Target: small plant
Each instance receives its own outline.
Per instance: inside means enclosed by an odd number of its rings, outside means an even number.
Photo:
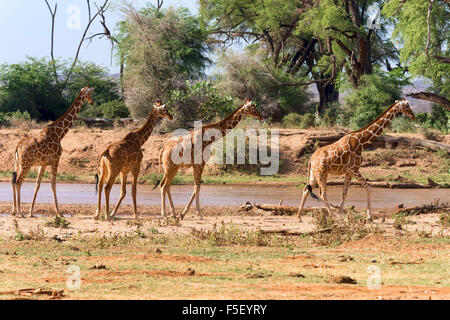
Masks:
[[[445,229],[450,227],[450,213],[448,212],[443,212],[439,217],[438,224],[440,224]]]
[[[432,236],[432,231],[427,231],[424,229],[418,230],[420,229],[416,230],[417,235],[422,238],[431,238]]]
[[[315,218],[313,214],[313,222],[317,231],[324,231],[320,232],[314,233],[312,238],[314,243],[326,246],[336,246],[351,241],[355,241],[363,238],[370,234],[378,234],[383,231],[377,227],[374,227],[367,223],[364,217],[353,212],[347,212],[347,219],[343,220],[330,217],[329,215],[325,216],[325,212],[319,212]]]
[[[222,221],[219,227],[215,223],[211,230],[202,230],[194,229],[190,232],[195,238],[208,241],[210,245],[215,246],[239,245],[269,246],[271,237],[263,233],[259,230],[255,231],[246,230],[248,231],[243,230],[231,223],[230,224],[226,224]]]
[[[17,241],[32,240],[38,241],[46,239],[43,231],[38,224],[35,230],[30,230],[28,234],[23,233],[19,226],[18,222],[15,218],[13,221],[13,226],[15,234],[13,238]]]
[[[45,225],[46,227],[61,228],[68,228],[70,224],[64,217],[55,216],[54,218],[46,222]]]

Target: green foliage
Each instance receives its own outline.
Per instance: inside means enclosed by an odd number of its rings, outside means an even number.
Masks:
[[[130,116],[130,113],[124,102],[120,100],[112,100],[99,105],[87,105],[80,114],[80,116],[87,117],[98,117],[102,118],[113,119],[126,118]]]
[[[280,121],[283,114],[291,112],[298,112],[300,113],[309,111],[310,107],[308,103],[309,99],[304,87],[302,86],[279,86],[265,75],[262,69],[262,57],[258,55],[253,55],[249,50],[245,53],[237,53],[230,50],[221,54],[218,61],[218,65],[223,72],[217,76],[217,87],[228,95],[236,97],[241,101],[246,98],[250,98],[257,102],[260,107],[261,115],[265,118],[271,118],[276,121]],[[286,75],[282,72],[277,72],[277,78],[281,81],[292,81],[292,78]],[[276,69],[271,71],[276,73]]]
[[[91,97],[98,105],[103,103],[120,98],[118,92],[118,84],[107,76],[107,70],[91,63],[78,62],[74,68],[65,88],[61,82],[56,83],[54,78],[53,63],[45,59],[28,58],[25,62],[14,64],[3,64],[0,69],[0,103],[0,113],[10,113],[11,117],[16,117],[20,114],[27,115],[32,119],[43,120],[54,120],[65,112],[85,85],[91,85],[95,90]],[[68,73],[70,61],[56,61],[56,71],[58,75],[64,75]]]
[[[8,112],[4,113],[0,112],[0,125],[9,125],[18,123],[19,122],[32,120],[30,114],[26,111],[22,112],[18,110],[14,112]]]
[[[413,76],[423,76],[432,80],[435,92],[446,97],[450,96],[450,83],[447,78],[450,73],[450,64],[440,62],[432,56],[434,55],[446,57],[450,57],[450,52],[448,40],[450,36],[449,20],[450,8],[446,3],[439,1],[435,1],[432,7],[430,19],[430,38],[429,53],[430,57],[427,56],[426,49],[428,33],[427,16],[429,2],[422,0],[411,0],[405,1],[397,0],[393,0],[386,3],[386,5],[383,9],[384,15],[389,16],[402,4],[401,7],[393,18],[395,21],[394,25],[393,36],[400,45],[400,60],[408,65],[409,73]]]
[[[124,81],[127,92],[127,105],[134,117],[146,117],[150,108],[157,99],[165,100],[170,97],[171,91],[179,88],[179,84],[187,80],[198,79],[204,75],[204,70],[210,62],[207,56],[211,48],[207,41],[208,34],[200,25],[199,19],[191,14],[187,8],[173,9],[158,9],[151,5],[137,12],[132,9],[126,9],[127,19],[120,24],[119,38],[119,51],[126,65]]]
[[[290,128],[299,128],[306,129],[314,126],[315,124],[315,117],[313,114],[309,113],[303,114],[303,115],[295,113],[291,113],[283,117],[282,122],[285,127]]]
[[[398,115],[397,117],[392,120],[390,125],[390,129],[395,132],[408,132],[413,133],[417,132],[417,128],[414,126],[414,122],[412,121],[408,118],[401,115]]]
[[[171,128],[187,128],[191,127],[194,121],[201,119],[205,121],[211,121],[217,118],[223,118],[232,112],[235,108],[232,97],[231,96],[222,94],[214,85],[214,84],[208,81],[200,81],[192,84],[187,80],[183,88],[172,90],[166,104],[172,108],[175,120],[169,124]]]
[[[416,121],[423,127],[431,129],[435,129],[440,131],[445,134],[448,134],[450,131],[450,111],[441,105],[433,104],[432,108],[430,113],[420,113],[416,114]]]
[[[384,73],[378,72],[368,75],[361,76],[361,85],[359,89],[355,90],[346,97],[343,113],[338,122],[339,123],[344,119],[350,119],[348,124],[352,127],[357,128],[363,127],[369,123],[388,108],[394,101],[401,98],[401,87],[405,85],[409,82],[401,72],[400,70],[396,69],[391,72]]]
[[[0,83],[3,83],[0,87],[0,112],[13,112],[18,111],[22,112],[26,111],[30,114],[32,118],[45,120],[56,119],[58,115],[62,114],[65,109],[66,104],[63,97],[59,94],[60,90],[54,80],[53,68],[50,62],[44,59],[29,58],[25,62],[14,64],[3,64],[0,68]]]
[[[108,74],[108,70],[93,63],[79,61],[75,66],[72,72],[72,74],[67,84],[67,92],[66,99],[69,103],[73,101],[79,93],[80,89],[89,84],[94,90],[92,97],[97,105],[101,105],[107,102],[120,99],[119,90],[119,85],[115,79],[111,78]],[[63,72],[67,72],[67,68],[65,66]]]

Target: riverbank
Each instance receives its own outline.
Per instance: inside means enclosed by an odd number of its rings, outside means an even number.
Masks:
[[[366,179],[373,182],[373,186],[394,188],[403,185],[418,184],[416,186],[450,188],[450,157],[445,150],[435,151],[419,146],[413,148],[400,144],[393,145],[386,142],[374,144],[372,149],[363,152],[363,160],[361,172]],[[251,172],[258,172],[258,168],[248,167],[244,172],[228,166],[207,165],[202,179],[204,184],[248,185],[250,184],[300,186],[307,181],[307,163],[314,147],[311,143],[335,134],[337,129],[311,130],[279,129],[280,158],[278,174],[271,176],[261,176]],[[97,171],[98,157],[108,144],[122,138],[132,128],[124,128],[105,130],[76,127],[71,129],[62,141],[63,153],[61,157],[57,178],[58,182],[83,183],[94,183],[94,175]],[[155,132],[143,146],[144,159],[141,166],[141,174],[138,181],[142,184],[153,184],[161,175],[159,171],[159,151],[170,139],[170,134],[159,134]],[[9,129],[0,129],[0,181],[9,181],[13,167],[13,153],[19,139],[40,132],[36,129],[28,131]],[[182,169],[176,177],[172,184],[193,184],[192,169]],[[419,134],[401,134],[389,133],[390,136],[419,139],[425,139]],[[443,144],[450,144],[450,135],[442,135],[435,137]],[[28,182],[37,177],[37,168],[33,168],[28,175]],[[340,183],[343,179],[339,177],[328,177],[331,184]],[[46,170],[42,181],[49,181],[51,175]]]

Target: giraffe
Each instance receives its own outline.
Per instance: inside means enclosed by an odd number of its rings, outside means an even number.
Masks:
[[[134,212],[134,218],[137,219],[137,206],[136,202],[137,182],[140,170],[140,166],[143,156],[141,148],[148,139],[152,132],[157,119],[161,117],[166,117],[172,120],[172,116],[168,111],[166,105],[163,105],[159,99],[151,110],[148,118],[144,125],[140,128],[132,131],[125,136],[122,140],[110,144],[100,156],[99,162],[100,172],[100,180],[97,173],[95,176],[96,180],[96,186],[99,190],[98,195],[98,206],[94,219],[98,220],[101,210],[101,195],[105,181],[105,216],[106,220],[110,220],[116,213],[122,201],[126,194],[127,173],[131,172],[133,177],[132,184],[132,193]],[[109,216],[109,203],[110,191],[119,172],[121,180],[121,193],[117,204]]]
[[[32,166],[39,166],[38,174],[32,202],[28,216],[32,217],[36,198],[44,171],[47,166],[51,166],[51,181],[55,210],[57,215],[61,216],[58,206],[56,191],[56,176],[60,157],[62,153],[61,141],[71,127],[83,105],[85,100],[92,105],[94,105],[91,95],[94,89],[89,86],[85,86],[80,92],[71,106],[60,118],[44,127],[38,135],[21,139],[16,147],[14,157],[14,171],[12,175],[13,201],[13,206],[12,213],[13,217],[17,213],[22,217],[20,206],[21,206],[20,193],[22,184],[28,172]],[[17,175],[17,163],[19,163],[19,172]]]
[[[374,142],[384,129],[398,113],[402,113],[414,121],[415,116],[411,109],[407,100],[403,99],[394,103],[376,119],[366,126],[358,130],[350,132],[336,142],[318,149],[313,153],[309,161],[308,170],[309,180],[303,191],[303,195],[297,215],[301,223],[301,215],[306,199],[309,193],[314,199],[319,199],[312,191],[312,187],[317,183],[320,189],[320,196],[324,203],[329,214],[332,214],[331,209],[327,199],[326,189],[327,175],[345,175],[341,199],[340,207],[332,206],[339,209],[339,214],[343,214],[345,200],[349,184],[353,176],[366,189],[367,195],[367,220],[372,220],[370,198],[370,189],[368,184],[359,171],[362,160],[361,152]]]
[[[181,221],[189,210],[195,196],[196,199],[196,212],[202,220],[202,215],[200,209],[199,197],[201,180],[202,174],[206,163],[209,159],[202,158],[201,163],[193,163],[196,161],[182,162],[178,164],[174,163],[172,156],[172,151],[184,141],[182,137],[177,140],[167,143],[162,149],[159,157],[160,169],[163,164],[164,174],[163,179],[157,181],[153,189],[157,187],[160,182],[161,194],[161,215],[166,217],[165,195],[167,194],[171,210],[172,215],[176,217],[175,209],[170,192],[170,186],[180,167],[192,167],[194,178],[194,191],[188,203],[180,216]],[[191,155],[190,159],[195,159],[194,150],[194,144],[200,133],[203,138],[206,131],[210,129],[214,129],[220,131],[222,138],[240,122],[244,115],[250,115],[262,121],[262,117],[257,110],[256,107],[250,99],[246,99],[245,103],[228,116],[219,122],[202,126],[200,130],[191,131],[188,140],[191,151]],[[202,141],[201,150],[203,156],[205,148],[209,146],[215,141],[215,137],[211,137],[210,141]],[[181,151],[179,157],[183,157]]]

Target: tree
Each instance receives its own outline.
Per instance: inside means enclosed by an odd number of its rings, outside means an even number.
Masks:
[[[225,92],[229,96],[236,97],[239,103],[246,98],[250,98],[254,100],[258,103],[261,114],[264,118],[270,118],[274,121],[280,121],[286,113],[295,112],[303,113],[309,111],[309,99],[307,94],[302,86],[280,86],[265,75],[262,71],[261,60],[265,58],[251,55],[247,52],[241,53],[234,52],[233,50],[228,50],[219,56],[218,63],[221,73],[216,75],[217,81],[216,85],[221,92]],[[285,75],[281,74],[276,77],[282,80],[286,79]]]
[[[124,82],[126,102],[131,112],[134,117],[146,117],[151,106],[155,100],[168,98],[171,91],[184,85],[187,79],[197,79],[203,76],[206,67],[210,61],[207,56],[211,49],[207,41],[207,32],[200,27],[199,19],[191,15],[187,8],[173,9],[162,9],[158,7],[150,6],[137,11],[130,5],[123,9],[126,13],[127,19],[120,24],[120,30],[117,36],[119,43],[119,49],[125,62]]]
[[[408,64],[408,69],[412,76],[422,76],[431,80],[433,84],[431,90],[435,92],[423,92],[415,93],[411,95],[415,98],[427,100],[440,104],[450,110],[450,103],[448,99],[450,95],[450,84],[448,76],[450,73],[450,52],[448,39],[450,39],[449,23],[450,7],[447,0],[392,0],[384,7],[384,13],[395,21],[393,35],[402,45],[400,49],[400,58],[404,63]]]
[[[202,16],[209,25],[218,43],[232,44],[236,39],[243,39],[253,48],[258,48],[266,53],[267,76],[280,86],[303,86],[315,84],[320,95],[319,112],[326,105],[339,99],[335,80],[343,70],[355,89],[359,86],[359,80],[362,75],[372,73],[373,64],[387,64],[389,59],[395,59],[396,50],[391,43],[383,38],[385,32],[383,24],[379,30],[365,23],[369,15],[367,10],[371,4],[380,4],[382,1],[358,1],[354,0],[334,1],[329,0],[319,1],[308,0],[284,1],[263,0],[258,1],[222,0],[201,0]],[[283,81],[277,78],[281,73],[290,77]]]
[[[67,75],[73,63],[72,61],[53,61],[46,59],[38,59],[29,57],[26,61],[15,64],[2,64],[0,71],[0,82],[3,84],[0,87],[0,112],[16,112],[14,111],[28,112],[33,119],[42,120],[54,120],[67,110],[72,103],[82,87],[89,83],[95,90],[92,96],[95,102],[99,104],[120,98],[118,84],[116,80],[109,78],[107,70],[91,63],[84,63],[79,61],[72,70],[65,90],[60,94],[59,92],[60,88],[54,80],[54,70],[61,76]]]

